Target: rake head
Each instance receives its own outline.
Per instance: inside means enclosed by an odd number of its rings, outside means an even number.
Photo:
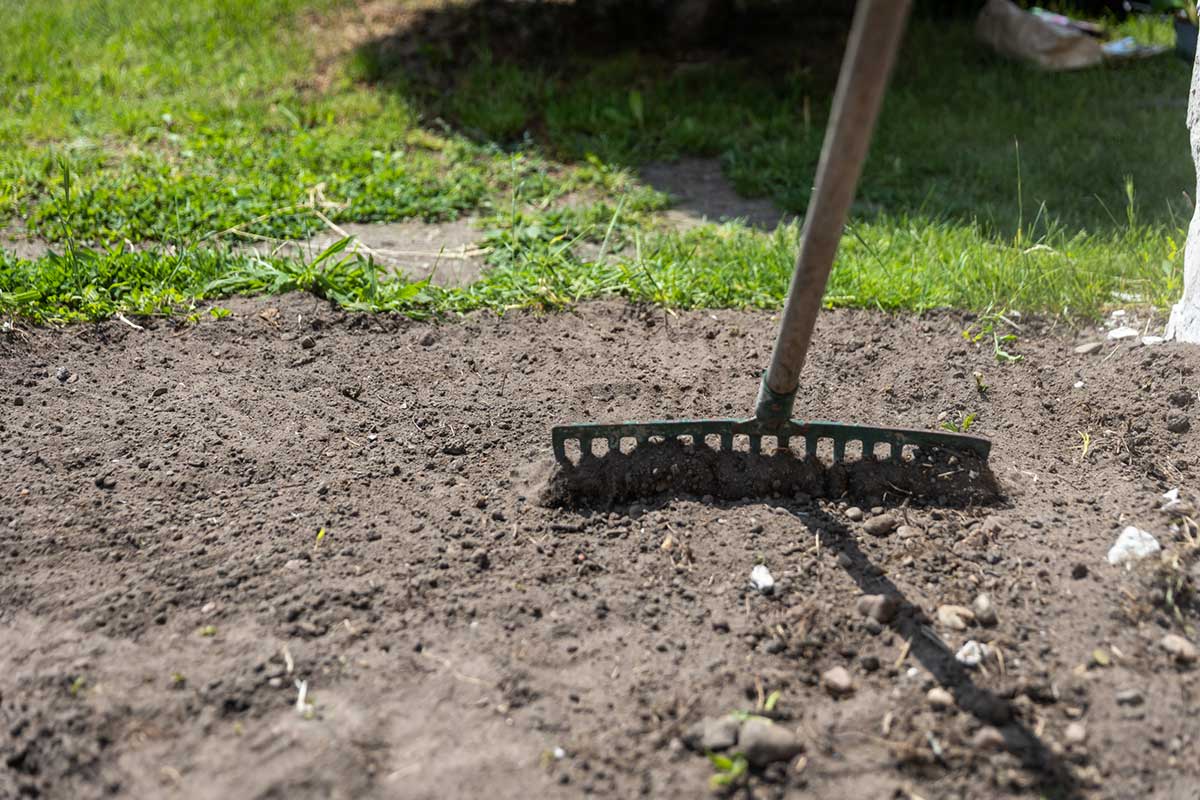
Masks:
[[[764,438],[774,437],[777,450],[794,452],[793,442],[803,441],[803,457],[814,460],[818,459],[818,444],[823,441],[831,441],[833,463],[846,461],[847,445],[859,442],[863,459],[880,459],[876,446],[885,444],[889,450],[884,458],[899,462],[904,458],[905,448],[928,449],[968,453],[986,461],[992,444],[985,438],[963,434],[818,421],[787,420],[776,422],[754,417],[745,419],[676,420],[606,424],[586,423],[555,426],[551,431],[555,458],[562,464],[570,464],[566,446],[569,441],[578,441],[581,460],[594,457],[593,443],[597,440],[606,441],[608,453],[620,452],[622,443],[632,438],[638,447],[650,442],[689,439],[692,445],[715,445],[717,450],[732,452],[739,437],[745,437],[749,452],[755,454],[762,453]]]

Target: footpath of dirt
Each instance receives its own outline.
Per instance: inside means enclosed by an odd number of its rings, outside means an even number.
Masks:
[[[688,747],[696,722],[735,710],[766,710],[801,741],[804,753],[749,776],[753,797],[1194,797],[1199,784],[1196,670],[1160,646],[1168,632],[1196,640],[1191,516],[1200,440],[1193,426],[1200,349],[1109,343],[1091,356],[1073,352],[1082,339],[1029,321],[1012,347],[1024,360],[999,366],[986,336],[976,346],[960,334],[972,321],[949,313],[910,318],[840,310],[821,317],[796,416],[930,428],[977,412],[972,432],[993,437],[991,468],[1004,494],[997,504],[935,507],[897,492],[841,499],[799,495],[732,501],[670,495],[597,509],[545,508],[535,502],[551,471],[549,426],[566,421],[746,415],[774,334],[769,314],[720,311],[671,314],[616,304],[586,304],[573,313],[485,315],[439,324],[344,314],[306,295],[229,302],[234,316],[190,326],[158,320],[140,331],[120,322],[13,333],[0,341],[0,744],[0,796],[246,798],[704,796],[712,766]],[[1105,557],[1126,524],[1150,531],[1165,550],[1126,572]],[[861,595],[890,595],[891,614],[860,614]],[[969,639],[990,647],[974,669],[954,659]],[[769,596],[750,586],[751,568],[763,563],[777,582]],[[997,623],[962,613],[983,592],[990,597]],[[1163,512],[1161,494],[1178,486],[1184,501]]]

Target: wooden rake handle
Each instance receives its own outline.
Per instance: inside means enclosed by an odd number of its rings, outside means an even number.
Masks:
[[[911,0],[860,0],[856,9],[818,165],[815,187],[805,216],[798,259],[787,296],[773,353],[759,396],[757,417],[788,418],[828,279],[861,172],[910,9]]]

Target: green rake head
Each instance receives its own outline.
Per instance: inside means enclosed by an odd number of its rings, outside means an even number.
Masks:
[[[803,457],[817,460],[820,442],[831,442],[833,463],[846,461],[847,445],[860,442],[862,458],[902,460],[906,454],[916,457],[914,450],[938,450],[968,453],[986,461],[992,444],[985,437],[901,428],[890,428],[823,421],[805,421],[788,419],[778,422],[756,417],[742,420],[729,419],[653,421],[612,424],[587,423],[556,426],[551,430],[555,458],[562,464],[571,464],[566,445],[570,441],[578,442],[581,459],[595,457],[593,444],[596,440],[605,441],[609,453],[619,452],[623,443],[632,439],[638,447],[653,441],[686,440],[695,445],[715,446],[717,450],[732,452],[741,437],[751,454],[763,453],[764,439],[773,439],[776,450],[795,452],[796,443],[803,443]],[[887,453],[879,453],[879,445],[886,445]]]

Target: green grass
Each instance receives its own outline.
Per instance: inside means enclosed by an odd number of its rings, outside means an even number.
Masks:
[[[677,234],[655,216],[667,199],[636,179],[636,168],[649,161],[695,155],[717,157],[738,189],[801,213],[807,202],[832,86],[822,70],[737,57],[685,66],[627,47],[558,61],[502,59],[486,34],[461,52],[423,41],[422,72],[373,45],[331,60],[322,54],[313,21],[354,14],[350,0],[39,0],[0,0],[0,101],[9,112],[0,118],[0,216],[19,220],[62,252],[31,262],[0,254],[0,313],[46,322],[179,311],[233,292],[309,290],[351,307],[423,315],[485,308],[560,307],[607,294],[678,307],[780,305],[796,248],[795,226],[765,233],[734,224]],[[1184,121],[1188,66],[1172,57],[1069,74],[1039,73],[981,52],[966,21],[916,20],[910,31],[827,296],[829,304],[903,310],[948,307],[1092,315],[1119,298],[1162,307],[1176,299],[1181,287],[1182,246],[1194,182]],[[298,239],[334,222],[451,219],[469,212],[485,218],[490,268],[475,285],[451,290],[397,279],[345,250],[313,263],[248,257],[229,247],[243,235]],[[1167,40],[1170,23],[1143,19],[1126,24],[1141,39]],[[603,264],[577,256],[579,240],[607,246]],[[555,202],[567,196],[588,198],[582,205]],[[124,242],[157,244],[132,253]]]

